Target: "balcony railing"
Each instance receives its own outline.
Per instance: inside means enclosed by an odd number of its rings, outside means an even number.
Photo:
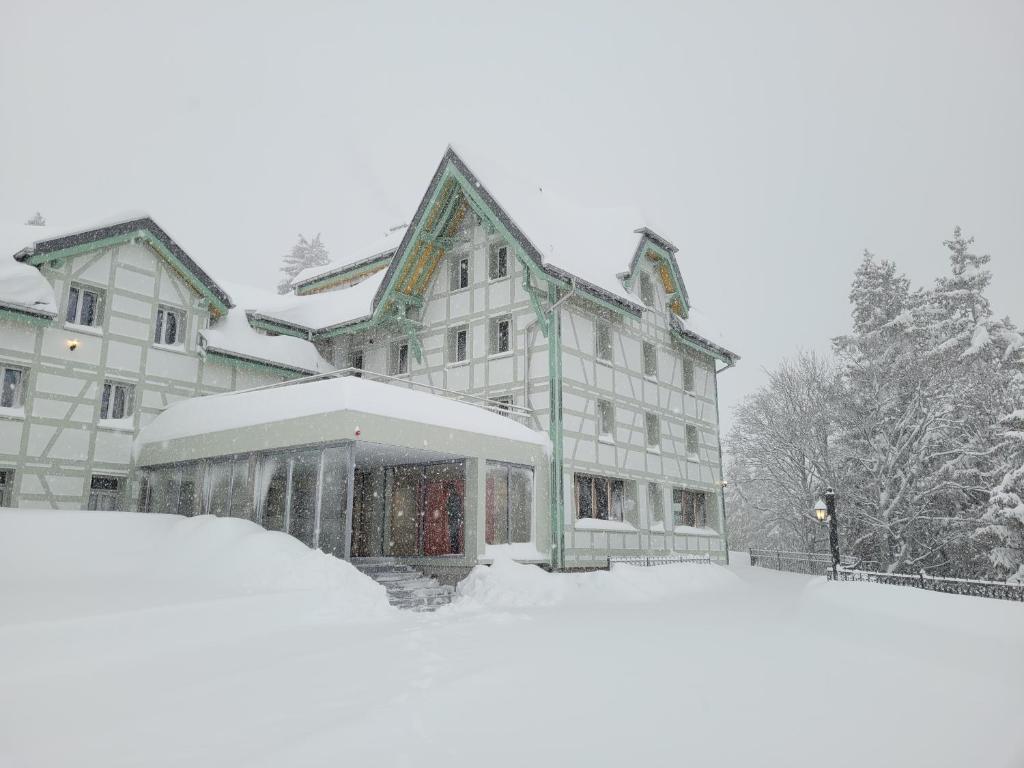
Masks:
[[[265,390],[289,386],[296,384],[324,379],[351,376],[427,392],[476,406],[509,418],[530,428],[536,428],[533,411],[526,407],[465,392],[460,392],[413,380],[404,375],[398,376],[384,374],[353,367],[349,367],[242,390],[220,393],[225,395]]]

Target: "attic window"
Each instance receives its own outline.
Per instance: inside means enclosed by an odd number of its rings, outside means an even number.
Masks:
[[[489,270],[489,276],[491,280],[501,279],[508,276],[508,249],[506,245],[500,245],[492,248],[490,255]]]
[[[469,266],[469,259],[467,255],[453,260],[451,264],[450,287],[450,291],[455,291],[468,288],[470,283]]]
[[[654,307],[655,303],[655,298],[654,287],[650,275],[645,272],[641,272],[639,278],[639,285],[640,297],[643,304],[649,307]]]

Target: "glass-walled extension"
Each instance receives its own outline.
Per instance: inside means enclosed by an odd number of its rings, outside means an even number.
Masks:
[[[139,505],[141,511],[186,515],[210,514],[248,519],[270,530],[287,532],[307,544],[340,557],[347,557],[348,510],[351,502],[348,491],[353,470],[351,444],[339,444],[235,455],[147,468],[143,470]]]

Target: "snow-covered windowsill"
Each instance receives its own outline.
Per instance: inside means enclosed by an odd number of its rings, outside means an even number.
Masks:
[[[184,344],[171,344],[153,343],[152,348],[179,354],[189,354],[189,351],[186,349]]]
[[[470,361],[468,360],[457,361],[448,363],[447,366],[449,369],[465,367],[469,365]]]
[[[615,441],[613,437],[609,435],[605,434],[598,434],[598,442],[610,445],[615,445]]]
[[[631,524],[621,521],[607,520],[603,520],[591,518],[576,519],[574,526],[576,530],[606,531],[627,532],[635,532],[636,530]]]
[[[661,454],[661,449],[659,446],[655,446],[647,445],[646,449],[648,453]]]
[[[548,562],[550,558],[539,552],[533,542],[519,543],[493,545],[485,545],[485,552],[477,561],[484,563],[489,563],[500,558],[509,558],[516,561],[532,563],[539,562]]]
[[[15,420],[24,420],[25,416],[25,412],[24,407],[19,406],[17,407],[0,407],[0,418],[3,418]]]
[[[62,327],[66,330],[98,336],[103,336],[103,330],[102,326],[83,325],[66,321]]]
[[[97,426],[100,428],[115,431],[130,432],[134,431],[134,420],[132,415],[127,417],[115,419],[116,418],[99,419]]]
[[[510,350],[505,352],[496,353],[488,355],[488,360],[493,360],[505,358],[512,357],[514,353]]]
[[[680,534],[700,536],[718,536],[718,532],[711,528],[701,528],[690,526],[674,526],[674,534]]]

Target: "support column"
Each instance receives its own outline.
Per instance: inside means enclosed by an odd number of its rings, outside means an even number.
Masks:
[[[351,544],[353,528],[354,471],[355,466],[354,461],[354,445],[349,444],[347,451],[347,476],[345,506],[345,518],[343,551],[345,560],[351,560]]]

